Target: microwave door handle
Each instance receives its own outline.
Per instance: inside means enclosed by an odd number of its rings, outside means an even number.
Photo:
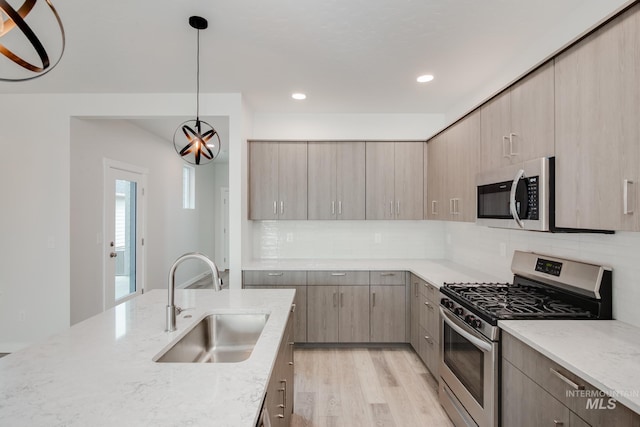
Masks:
[[[439,307],[442,319],[449,326],[455,331],[470,342],[479,349],[484,352],[492,352],[492,345],[466,331],[461,327],[454,322],[443,308]]]
[[[521,178],[523,178],[525,173],[523,169],[520,169],[516,175],[512,183],[510,195],[510,212],[515,221],[520,228],[524,230],[524,225],[518,214],[516,207],[516,193],[518,184]]]

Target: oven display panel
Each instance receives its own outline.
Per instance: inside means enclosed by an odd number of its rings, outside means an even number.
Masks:
[[[538,258],[536,264],[535,271],[544,273],[559,277],[561,273],[562,265],[564,265],[560,262],[548,260],[542,258]]]

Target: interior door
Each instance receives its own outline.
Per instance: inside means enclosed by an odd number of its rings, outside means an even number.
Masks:
[[[144,235],[144,192],[146,177],[144,171],[136,167],[114,162],[105,162],[104,209],[104,241],[105,245],[104,260],[104,308],[107,309],[142,293],[143,287],[144,255],[143,251]]]

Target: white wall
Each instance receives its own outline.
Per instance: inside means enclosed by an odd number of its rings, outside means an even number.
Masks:
[[[0,250],[0,352],[12,352],[30,343],[67,328],[70,322],[70,130],[72,117],[98,118],[111,118],[185,117],[193,113],[193,94],[37,94],[3,94],[0,106],[0,124],[1,134],[0,179],[3,197],[7,202],[0,211],[0,238],[3,244]],[[230,152],[231,234],[241,237],[242,204],[243,161],[240,156],[245,142],[241,139],[247,119],[240,94],[202,94],[200,116],[228,116],[230,128],[229,138]],[[236,282],[240,280],[241,254],[238,246],[231,256],[231,263],[237,271]]]
[[[224,207],[221,201],[221,189],[229,187],[229,167],[228,163],[215,164],[214,175],[211,197],[214,203],[212,217],[211,217],[215,227],[215,261],[220,270],[222,270],[225,264],[224,259],[224,236],[222,212]],[[228,210],[228,204],[226,208]]]
[[[544,233],[516,230],[495,229],[478,226],[472,223],[459,223],[447,222],[445,228],[446,254],[448,259],[493,275],[504,281],[511,281],[510,263],[514,250],[532,251],[555,256],[571,258],[613,267],[613,312],[614,318],[640,327],[640,312],[637,307],[640,300],[640,233],[618,232],[612,235],[594,234]],[[501,244],[505,249],[504,256],[501,255]]]
[[[103,263],[108,249],[103,238],[98,239],[103,229],[103,159],[117,160],[148,170],[145,192],[146,214],[145,253],[146,261],[144,290],[166,287],[168,270],[172,262],[183,253],[197,251],[209,256],[214,257],[214,202],[213,197],[215,164],[196,167],[196,197],[194,210],[182,210],[182,168],[184,163],[169,143],[123,120],[82,120],[73,118],[71,122],[71,218],[70,225],[71,325],[103,311],[104,306]],[[186,262],[177,272],[175,282],[179,285],[207,271],[201,262]]]

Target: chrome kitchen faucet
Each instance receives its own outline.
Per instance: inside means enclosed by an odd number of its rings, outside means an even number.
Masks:
[[[215,291],[219,291],[221,287],[220,282],[218,269],[215,263],[203,254],[195,252],[187,253],[179,257],[173,264],[170,269],[168,284],[168,303],[166,307],[166,332],[172,332],[176,330],[176,317],[182,310],[181,308],[175,306],[175,272],[178,266],[184,261],[190,259],[198,259],[206,263],[210,268],[212,272],[212,278]]]

